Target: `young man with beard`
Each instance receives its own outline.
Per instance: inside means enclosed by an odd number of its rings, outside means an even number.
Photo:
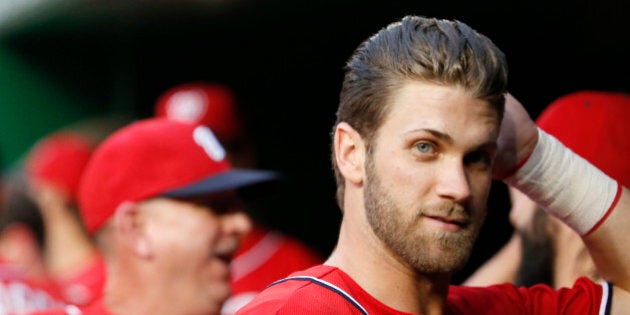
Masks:
[[[388,26],[361,44],[348,62],[333,134],[333,160],[338,188],[337,199],[343,214],[337,246],[324,264],[294,274],[271,285],[236,314],[601,314],[608,310],[613,314],[622,314],[630,305],[628,299],[630,258],[623,233],[629,226],[630,196],[628,190],[565,148],[557,141],[536,127],[523,107],[507,93],[507,65],[503,53],[487,38],[461,22],[409,16]],[[492,178],[502,179],[527,194],[581,235],[607,282],[599,284],[583,279],[577,280],[572,289],[556,291],[546,285],[521,289],[509,284],[480,288],[451,286],[451,276],[465,265],[486,214],[486,204]]]

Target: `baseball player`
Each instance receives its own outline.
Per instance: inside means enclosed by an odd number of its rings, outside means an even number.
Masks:
[[[57,307],[65,304],[62,293],[56,282],[48,276],[42,255],[43,237],[43,224],[39,210],[28,196],[21,178],[16,175],[6,179],[3,186],[6,197],[2,205],[0,219],[0,314],[6,314],[13,312],[32,311]]]
[[[325,263],[293,274],[272,284],[236,314],[591,314],[625,314],[630,306],[630,260],[624,234],[630,225],[630,191],[574,153],[536,126],[520,103],[507,92],[507,64],[504,54],[486,37],[460,21],[407,16],[381,29],[361,44],[347,62],[332,139],[332,155],[338,188],[337,200],[343,214],[336,247]],[[581,236],[605,281],[599,284],[585,278],[578,279],[571,288],[555,290],[548,286],[518,287],[508,284],[485,287],[451,286],[451,276],[465,265],[486,215],[487,198],[493,177],[502,180],[521,191]]]
[[[94,145],[91,139],[76,132],[66,131],[57,131],[38,141],[29,151],[24,164],[24,172],[30,196],[37,205],[42,216],[45,228],[44,243],[44,257],[47,271],[60,286],[66,301],[76,305],[85,305],[100,297],[105,279],[103,259],[91,238],[86,232],[78,214],[76,206],[78,185],[83,171],[91,155]]]
[[[69,305],[62,309],[58,308],[31,314],[220,314],[221,305],[230,295],[229,263],[242,238],[251,228],[251,222],[243,210],[243,201],[239,195],[241,189],[258,189],[277,178],[276,172],[233,168],[226,158],[226,152],[211,129],[205,126],[159,118],[153,118],[135,122],[115,132],[101,143],[93,153],[82,175],[78,192],[80,214],[87,231],[94,236],[105,260],[107,277],[102,298],[86,306]]]

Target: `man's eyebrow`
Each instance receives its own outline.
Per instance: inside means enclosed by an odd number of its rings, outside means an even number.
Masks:
[[[421,128],[419,129],[415,129],[410,131],[412,132],[416,132],[420,131],[423,132],[427,132],[431,134],[435,137],[447,142],[451,143],[453,142],[453,138],[451,136],[447,134],[434,129],[428,128]]]
[[[432,134],[433,136],[442,140],[449,143],[453,143],[453,139],[450,135],[434,129],[428,128],[422,128],[418,129],[415,129],[410,132],[419,132],[417,131],[426,132]],[[484,149],[495,149],[498,147],[498,143],[495,141],[488,141],[475,146],[475,150]]]

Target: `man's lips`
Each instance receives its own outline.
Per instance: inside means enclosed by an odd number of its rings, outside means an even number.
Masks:
[[[238,241],[228,240],[230,241],[225,241],[217,245],[215,249],[212,254],[212,256],[217,258],[229,264],[231,262],[234,255],[237,250],[239,245]]]
[[[464,218],[435,215],[424,214],[423,216],[429,219],[442,228],[451,231],[457,231],[463,228],[468,224],[468,220]]]
[[[233,255],[231,254],[233,253],[228,253],[224,254],[216,254],[213,256],[223,261],[227,264],[230,264],[232,260]]]

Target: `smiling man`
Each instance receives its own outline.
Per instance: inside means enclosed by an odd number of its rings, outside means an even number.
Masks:
[[[410,16],[388,26],[362,43],[348,61],[332,141],[332,156],[337,184],[337,200],[343,215],[337,245],[325,263],[276,281],[236,314],[248,314],[550,314],[622,314],[628,308],[629,262],[623,232],[629,225],[630,198],[626,189],[537,128],[521,104],[507,93],[507,65],[503,53],[487,38],[461,22]],[[585,279],[578,280],[571,289],[558,291],[546,286],[519,288],[509,284],[483,288],[451,286],[451,276],[465,265],[485,217],[487,200],[492,178],[502,179],[521,190],[581,235],[608,283],[599,284]]]
[[[179,314],[198,315],[219,314],[223,303],[231,295],[229,266],[231,257],[238,247],[240,240],[251,228],[250,218],[243,212],[243,202],[239,194],[241,189],[257,189],[259,185],[276,179],[275,172],[254,170],[234,169],[226,159],[226,152],[208,127],[159,118],[135,122],[114,133],[98,146],[86,167],[79,186],[79,207],[85,227],[96,239],[105,259],[107,272],[104,296],[92,304],[80,308],[69,306],[63,310],[55,310],[36,314]]]

